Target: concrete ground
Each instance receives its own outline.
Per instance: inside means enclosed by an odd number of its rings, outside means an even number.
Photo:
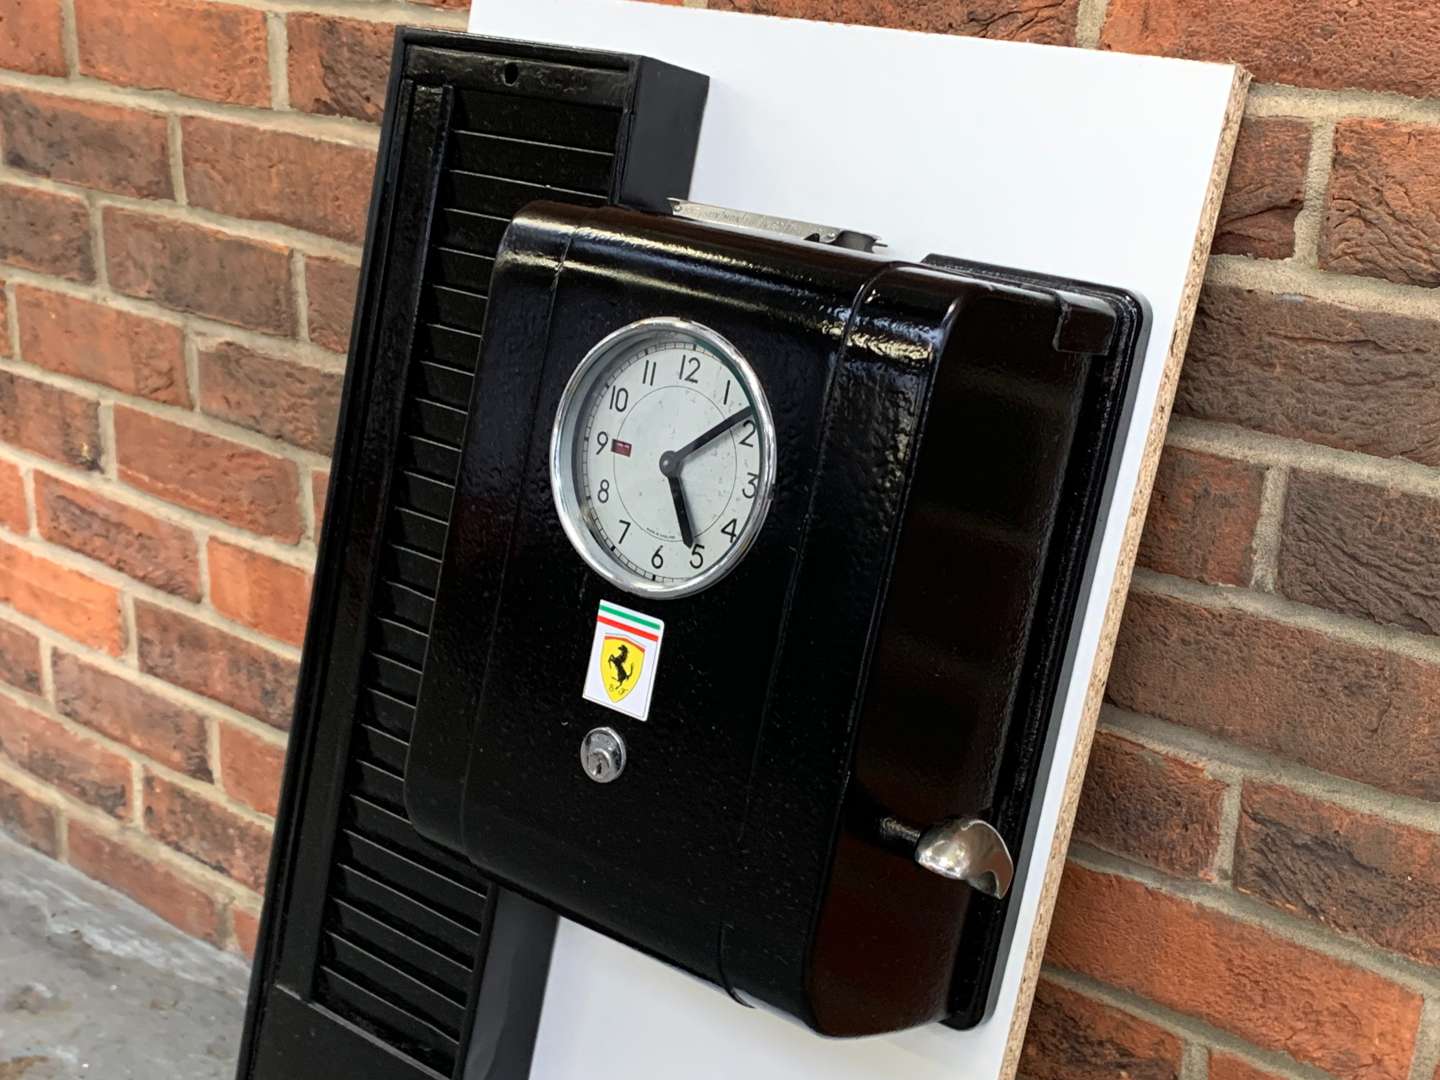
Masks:
[[[233,1080],[249,969],[243,961],[188,937],[120,894],[0,835],[0,1080],[129,1080]]]

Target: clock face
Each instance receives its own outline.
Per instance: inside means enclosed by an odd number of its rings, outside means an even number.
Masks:
[[[768,405],[750,364],[722,337],[705,326],[679,319],[659,318],[632,323],[599,342],[580,363],[562,396],[551,440],[551,479],[557,510],[568,537],[584,560],[607,580],[632,593],[656,596],[685,596],[714,584],[737,564],[758,533],[768,508],[774,479],[775,435]]]

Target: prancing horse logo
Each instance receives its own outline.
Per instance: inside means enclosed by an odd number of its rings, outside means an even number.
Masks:
[[[618,702],[627,696],[639,681],[645,658],[645,649],[632,640],[615,636],[606,636],[603,641],[599,661],[602,680],[608,696],[614,702]]]

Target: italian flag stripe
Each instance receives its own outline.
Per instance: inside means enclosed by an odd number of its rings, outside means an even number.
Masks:
[[[619,629],[638,637],[652,641],[659,641],[658,635],[631,625],[610,619],[604,616],[597,616],[597,623]]]
[[[634,628],[647,628],[652,631],[657,631],[661,629],[661,624],[657,621],[637,615],[630,611],[613,606],[604,602],[600,602],[599,607],[600,612],[624,623],[633,624]],[[609,622],[605,618],[599,618],[603,622]],[[610,625],[616,625],[613,621]]]

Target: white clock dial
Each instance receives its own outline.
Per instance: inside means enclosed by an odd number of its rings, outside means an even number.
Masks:
[[[631,324],[597,344],[581,362],[562,395],[551,440],[552,486],[561,523],[581,557],[605,578],[633,593],[676,596],[693,593],[717,581],[740,560],[763,523],[773,485],[775,440],[769,408],[754,372],[733,346],[709,328],[687,321],[660,317]]]

